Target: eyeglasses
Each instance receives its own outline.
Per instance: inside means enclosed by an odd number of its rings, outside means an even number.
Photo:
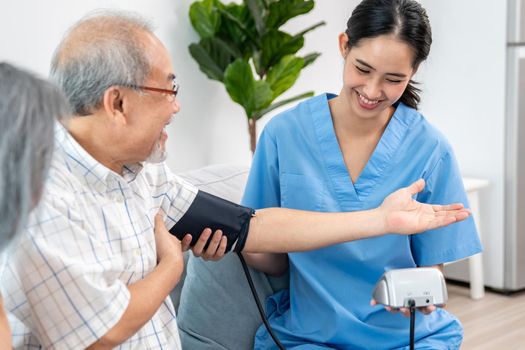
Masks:
[[[168,101],[170,102],[174,102],[177,95],[180,89],[180,84],[179,84],[174,81],[173,82],[173,87],[171,90],[146,86],[136,85],[129,85],[130,88],[145,90],[150,91],[157,92],[165,94]]]

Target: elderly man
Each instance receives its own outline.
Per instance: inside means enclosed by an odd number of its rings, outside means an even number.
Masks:
[[[182,250],[188,248],[192,237],[187,234],[181,242],[166,229],[178,224],[199,195],[194,187],[173,175],[164,164],[166,135],[165,127],[179,110],[174,71],[166,49],[143,20],[133,15],[118,13],[102,13],[83,19],[70,30],[56,51],[52,64],[51,76],[65,92],[75,115],[66,128],[58,126],[55,136],[56,148],[44,197],[32,219],[27,233],[11,252],[1,283],[12,322],[15,346],[66,349],[97,348],[178,349],[180,344],[174,308],[168,294],[179,280],[183,269]],[[424,187],[421,180],[389,196],[378,209],[363,212],[322,214],[280,209],[264,209],[247,218],[247,235],[237,249],[252,253],[309,250],[341,242],[391,233],[410,234],[465,219],[469,214],[461,205],[439,206],[422,205],[411,198]],[[225,252],[228,243],[220,230],[212,234],[212,227],[203,231],[193,249],[194,253],[209,259],[220,259]],[[211,236],[207,249],[202,248]]]

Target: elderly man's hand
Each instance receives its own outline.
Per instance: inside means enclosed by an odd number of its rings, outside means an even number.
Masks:
[[[199,257],[207,261],[217,261],[221,259],[225,254],[227,245],[227,237],[223,235],[221,230],[216,230],[207,248],[205,249],[206,244],[212,233],[212,231],[210,228],[206,228],[202,233],[199,238],[199,239],[192,249],[194,256]],[[191,241],[191,236],[192,235],[188,234],[183,238],[182,245],[183,250],[189,250]]]
[[[166,229],[162,214],[160,211],[155,217],[155,239],[157,254],[157,262],[159,263],[163,260],[168,263],[172,264],[175,272],[181,275],[184,269],[184,260],[183,256],[182,243]]]

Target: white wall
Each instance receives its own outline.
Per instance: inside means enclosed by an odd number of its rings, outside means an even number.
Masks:
[[[433,27],[434,41],[431,56],[417,76],[424,84],[422,111],[449,139],[454,147],[464,174],[489,179],[492,187],[482,194],[482,222],[485,247],[486,276],[491,286],[501,285],[503,275],[503,208],[504,98],[506,1],[450,0],[422,0],[423,5],[427,8]],[[118,7],[139,12],[153,20],[156,25],[158,35],[165,43],[173,58],[174,66],[182,87],[180,97],[182,110],[170,128],[169,148],[171,153],[168,161],[173,170],[181,171],[213,163],[249,163],[250,159],[246,119],[243,110],[230,100],[222,84],[207,79],[200,71],[188,52],[187,45],[198,40],[189,22],[188,9],[193,0],[177,0],[123,1],[93,0],[86,2],[59,0],[38,1],[34,0],[20,0],[3,4],[0,13],[0,60],[7,60],[46,75],[52,52],[66,29],[89,10],[102,7]],[[294,32],[320,20],[326,21],[327,25],[307,34],[304,52],[319,51],[323,54],[314,64],[305,70],[295,86],[282,97],[289,97],[308,90],[339,92],[342,70],[342,62],[337,49],[337,34],[345,29],[347,18],[358,1],[318,0],[315,9],[311,13],[288,23],[287,29]],[[258,122],[259,133],[271,115]]]
[[[501,287],[503,283],[504,259],[504,148],[505,117],[506,21],[506,1],[454,0],[421,0],[423,6],[427,9],[433,28],[433,47],[429,58],[420,75],[423,84],[422,113],[446,135],[454,147],[463,175],[488,179],[491,183],[489,187],[481,193],[481,218],[482,236],[485,250],[484,255],[486,283],[493,287]]]
[[[137,12],[152,20],[156,28],[156,33],[166,45],[173,58],[174,63],[181,85],[182,111],[171,127],[169,145],[172,151],[169,160],[171,166],[177,171],[202,166],[209,162],[210,119],[215,115],[215,110],[223,110],[230,102],[216,93],[220,87],[214,86],[197,70],[188,53],[187,45],[196,39],[187,19],[188,1],[158,0],[116,0],[112,1],[106,0],[77,1],[57,0],[40,1],[34,0],[2,1],[0,13],[0,60],[5,60],[36,72],[43,76],[47,76],[52,53],[61,39],[63,34],[73,23],[92,10],[102,8],[120,8]]]

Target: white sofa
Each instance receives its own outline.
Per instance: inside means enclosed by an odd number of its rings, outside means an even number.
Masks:
[[[187,258],[186,272],[183,280],[171,294],[173,300],[178,310],[178,321],[183,349],[196,350],[226,349],[231,350],[253,350],[253,338],[256,330],[262,322],[238,258],[236,254],[230,253],[218,262],[206,262],[188,253]],[[180,174],[179,175],[203,190],[234,202],[240,202],[249,170],[246,166],[226,165],[214,165]],[[287,286],[288,276],[277,278],[269,277],[260,272],[251,270],[252,277],[263,305],[266,297]]]

